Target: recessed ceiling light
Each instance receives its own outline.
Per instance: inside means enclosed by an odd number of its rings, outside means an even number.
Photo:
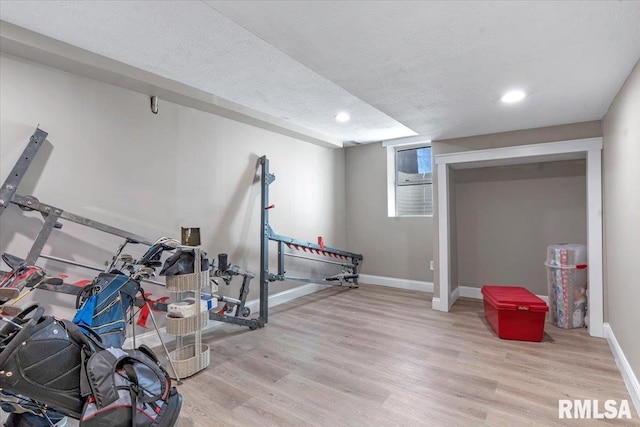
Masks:
[[[335,115],[335,120],[339,122],[346,122],[350,120],[350,116],[349,113],[345,112],[340,112]]]
[[[519,101],[525,98],[526,96],[525,92],[518,90],[508,92],[501,97],[501,101],[505,103],[514,103]]]

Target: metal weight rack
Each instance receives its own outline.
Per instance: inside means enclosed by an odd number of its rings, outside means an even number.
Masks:
[[[34,265],[39,258],[48,259],[103,272],[103,268],[49,255],[42,254],[43,248],[54,229],[61,229],[64,225],[57,220],[66,220],[103,232],[124,238],[126,243],[140,243],[148,245],[152,244],[149,240],[143,237],[100,222],[65,211],[60,208],[41,202],[34,196],[24,196],[17,194],[17,189],[38,151],[49,134],[41,129],[36,128],[21,156],[0,188],[0,216],[12,204],[25,211],[36,211],[40,213],[44,220],[42,227],[38,233],[26,258],[26,264]],[[70,285],[61,285],[54,287],[50,285],[42,285],[41,289],[73,294],[77,294],[80,288]],[[160,282],[145,280],[152,283],[161,284]]]
[[[258,160],[261,167],[261,230],[260,295],[260,318],[266,323],[268,319],[268,294],[269,282],[278,281],[285,281],[315,283],[320,283],[330,285],[345,285],[349,287],[358,287],[358,263],[363,259],[363,255],[325,246],[322,238],[318,238],[318,244],[308,242],[277,234],[272,229],[269,223],[269,211],[276,206],[269,203],[269,186],[274,182],[276,177],[269,170],[269,161],[265,155]],[[285,266],[285,257],[292,257],[333,264],[341,266],[343,271],[341,274],[321,279],[292,277],[286,275]],[[269,241],[277,242],[278,248],[278,269],[276,274],[269,272]],[[285,244],[289,249],[297,250],[336,259],[337,261],[294,254],[285,252]]]
[[[209,319],[245,326],[254,329],[265,326],[268,319],[268,304],[269,282],[278,281],[286,281],[346,285],[350,287],[358,287],[358,264],[363,259],[362,255],[325,246],[321,239],[315,244],[274,233],[269,224],[269,212],[274,206],[269,204],[269,185],[275,181],[275,175],[269,172],[269,161],[264,155],[259,161],[261,168],[261,232],[260,284],[259,317],[252,319],[240,317],[238,312],[233,316],[210,311],[208,315]],[[133,243],[152,244],[149,239],[88,218],[65,211],[60,208],[41,202],[33,196],[24,196],[17,194],[17,188],[42,144],[49,134],[41,129],[36,128],[21,156],[0,188],[0,215],[12,204],[25,211],[37,211],[43,216],[44,222],[26,258],[27,264],[34,265],[41,258],[98,271],[105,271],[100,267],[86,264],[41,253],[53,230],[62,228],[63,224],[58,220],[67,220],[100,231],[124,238],[124,244]],[[293,257],[339,265],[343,268],[343,273],[322,279],[291,277],[285,274],[285,257]],[[243,307],[253,275],[247,271],[232,265],[227,270],[212,272],[230,279],[235,275],[243,275],[239,307]],[[68,284],[55,285],[43,284],[39,289],[68,294],[77,295],[83,288]],[[276,275],[269,271],[269,241],[275,241],[278,245],[278,267]],[[335,259],[312,258],[301,255],[285,252],[285,244],[288,248]],[[169,305],[163,302],[149,301],[150,309],[166,312]],[[144,307],[148,302],[136,299],[136,306]],[[146,279],[142,281],[164,286],[162,282]]]
[[[59,220],[69,221],[103,232],[124,238],[123,244],[132,243],[152,244],[149,239],[85,217],[68,212],[60,208],[41,202],[34,196],[24,196],[17,194],[17,188],[48,135],[46,131],[36,128],[17,162],[0,188],[0,215],[12,204],[25,211],[37,211],[43,216],[44,222],[26,258],[26,264],[33,265],[41,258],[76,266],[99,272],[104,272],[106,268],[41,253],[49,237],[54,229],[60,229],[64,226]],[[230,282],[231,276],[238,275],[243,276],[240,299],[243,307],[249,288],[249,282],[253,278],[252,274],[236,266],[231,265],[226,271],[214,272]],[[264,325],[262,319],[252,319],[216,313],[211,310],[208,315],[209,319],[245,326],[255,329]],[[37,288],[76,296],[83,288],[69,284],[54,285],[48,284],[41,284]],[[163,302],[149,301],[150,309],[166,312],[169,305]],[[142,278],[143,282],[151,283],[156,285],[165,286],[162,282]],[[136,300],[135,304],[139,307],[144,307],[147,303],[142,300]]]

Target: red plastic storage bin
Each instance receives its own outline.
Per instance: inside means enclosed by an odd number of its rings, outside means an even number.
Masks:
[[[530,341],[542,341],[544,332],[545,316],[549,308],[544,301],[523,287],[511,286],[484,285],[481,290],[483,294],[485,317],[498,336],[503,339]]]

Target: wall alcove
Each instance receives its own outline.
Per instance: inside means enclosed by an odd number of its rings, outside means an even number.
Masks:
[[[602,230],[602,186],[601,163],[602,138],[585,139],[528,145],[435,155],[435,163],[437,168],[438,218],[438,276],[439,296],[433,298],[433,308],[442,311],[449,311],[459,294],[452,284],[455,275],[452,270],[453,262],[457,257],[454,233],[451,228],[455,226],[455,211],[452,207],[452,195],[455,184],[452,179],[453,171],[463,169],[518,165],[580,159],[586,159],[586,175],[587,202],[585,207],[587,219],[588,270],[589,332],[592,336],[603,337],[603,270],[602,247],[603,243]]]

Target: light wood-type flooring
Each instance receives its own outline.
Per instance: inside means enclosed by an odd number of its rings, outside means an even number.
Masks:
[[[430,294],[362,284],[359,289],[331,288],[271,309],[267,327],[253,331],[243,327],[225,325],[207,334],[204,340],[211,348],[211,367],[183,381],[179,389],[184,398],[179,427],[224,425],[235,426],[437,426],[604,425],[640,425],[640,421],[606,341],[588,336],[587,330],[561,330],[547,323],[543,343],[508,341],[497,338],[484,319],[481,300],[460,299],[449,314],[432,310]],[[628,399],[633,420],[558,420],[558,399],[598,399],[601,403],[608,399]]]

